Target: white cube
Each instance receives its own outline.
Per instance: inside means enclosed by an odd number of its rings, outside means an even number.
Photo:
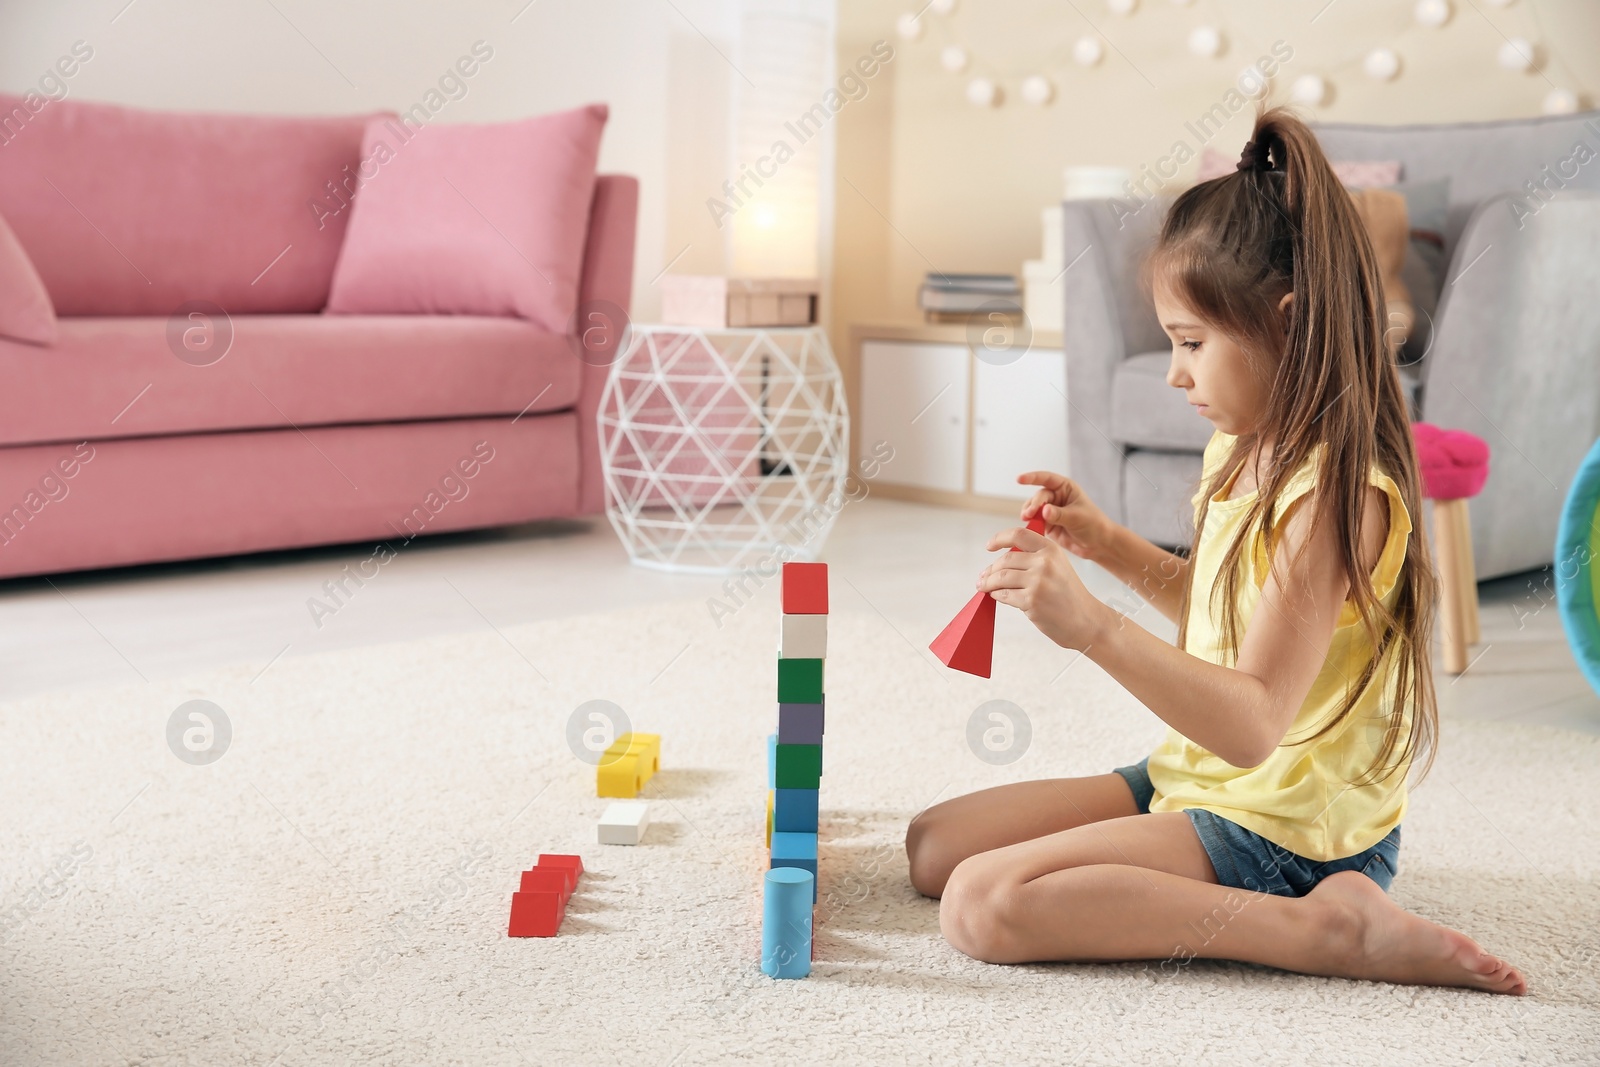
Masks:
[[[640,801],[620,801],[608,805],[598,824],[598,840],[600,844],[636,845],[640,843],[649,824],[648,803]]]
[[[1125,187],[1132,179],[1132,173],[1125,168],[1110,166],[1069,166],[1064,169],[1063,200],[1086,199],[1099,199],[1123,197],[1130,195]]]
[[[1037,331],[1062,331],[1064,327],[1064,267],[1043,261],[1030,260],[1024,262],[1025,312],[1033,329]]]
[[[780,644],[780,657],[787,659],[822,659],[826,657],[827,630],[827,615],[811,615],[783,614]]]
[[[1058,270],[1065,265],[1064,254],[1064,209],[1059,203],[1042,209],[1042,259],[1044,263],[1055,265]]]

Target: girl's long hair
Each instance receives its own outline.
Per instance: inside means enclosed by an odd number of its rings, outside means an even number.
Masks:
[[[1270,383],[1266,411],[1259,425],[1239,438],[1204,486],[1193,546],[1198,548],[1210,501],[1259,442],[1270,446],[1270,461],[1258,474],[1259,490],[1239,534],[1229,544],[1210,598],[1214,613],[1220,601],[1223,649],[1236,660],[1239,644],[1237,594],[1250,531],[1259,528],[1268,546],[1273,544],[1275,502],[1287,481],[1320,444],[1324,446],[1316,474],[1314,529],[1331,522],[1353,601],[1374,651],[1361,676],[1349,678],[1339,711],[1313,734],[1285,743],[1303,744],[1337,727],[1372,684],[1390,686],[1384,742],[1357,785],[1383,780],[1421,755],[1425,773],[1435,752],[1439,721],[1430,659],[1436,585],[1422,521],[1419,469],[1400,377],[1385,340],[1386,310],[1375,256],[1355,206],[1305,122],[1283,107],[1258,109],[1250,140],[1270,153],[1272,170],[1246,169],[1192,186],[1174,201],[1140,276],[1148,291],[1158,281],[1206,323],[1233,339]],[[1371,466],[1376,465],[1396,482],[1413,522],[1392,613],[1382,605],[1359,555]],[[1185,584],[1177,645],[1185,648],[1193,577]],[[1293,291],[1286,318],[1276,305]]]

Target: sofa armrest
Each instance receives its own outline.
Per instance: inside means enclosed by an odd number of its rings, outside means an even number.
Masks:
[[[591,209],[579,295],[579,330],[585,329],[585,312],[603,312],[595,303],[603,301],[631,315],[630,309],[639,185],[636,178],[622,175],[598,176]],[[604,511],[604,489],[598,438],[597,412],[610,367],[610,359],[622,356],[614,347],[623,339],[624,323],[608,323],[607,337],[597,350],[592,343],[586,350],[573,341],[573,352],[586,351],[576,411],[579,421],[579,485],[577,514],[584,515]]]
[[[1116,366],[1131,355],[1167,345],[1153,308],[1137,284],[1138,267],[1158,230],[1166,205],[1158,200],[1132,206],[1118,199],[1064,201],[1064,295],[1063,340],[1067,362],[1070,475],[1115,522],[1125,522],[1127,513],[1122,492],[1123,445],[1114,438],[1108,417]]]
[[[1479,579],[1550,565],[1560,509],[1579,463],[1600,430],[1600,261],[1600,192],[1564,190],[1531,215],[1518,216],[1512,206],[1525,198],[1504,193],[1481,202],[1467,222],[1450,268],[1436,318],[1434,340],[1424,366],[1422,413],[1427,422],[1475,433],[1489,442],[1492,457],[1488,482],[1469,510]]]

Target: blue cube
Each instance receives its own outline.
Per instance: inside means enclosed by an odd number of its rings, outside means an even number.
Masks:
[[[775,789],[777,778],[777,756],[778,734],[774,733],[767,737],[767,751],[768,789]]]
[[[774,817],[774,832],[792,832],[816,835],[819,823],[819,792],[815,789],[800,789],[780,788],[775,790]]]

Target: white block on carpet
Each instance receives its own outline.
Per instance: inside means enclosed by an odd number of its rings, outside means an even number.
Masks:
[[[648,803],[640,801],[620,801],[608,805],[598,824],[598,841],[602,844],[635,845],[640,843],[649,824]]]
[[[790,659],[826,659],[827,629],[828,615],[783,614],[780,644],[780,657]]]

